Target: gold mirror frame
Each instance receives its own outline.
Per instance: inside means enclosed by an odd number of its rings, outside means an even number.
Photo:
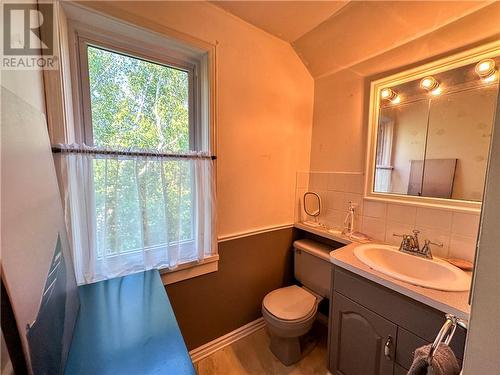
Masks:
[[[500,40],[467,51],[452,55],[448,57],[371,82],[370,87],[370,98],[367,155],[365,177],[364,199],[417,206],[425,206],[431,208],[448,209],[469,212],[480,213],[482,202],[415,196],[411,196],[394,193],[380,193],[374,191],[374,185],[376,152],[380,102],[380,93],[383,88],[396,86],[411,81],[417,80],[466,65],[476,63],[484,59],[500,56]]]

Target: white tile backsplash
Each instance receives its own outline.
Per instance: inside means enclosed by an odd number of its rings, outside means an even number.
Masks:
[[[348,183],[346,175],[342,173],[329,173],[328,175],[328,179],[327,186],[328,190],[344,192],[347,188],[347,183]]]
[[[463,236],[452,234],[450,239],[449,256],[451,258],[455,258],[467,260],[473,263],[476,247],[476,237]]]
[[[314,192],[318,194],[320,196],[321,202],[321,210],[323,210],[323,211],[327,208],[328,208],[329,203],[328,202],[328,194],[327,190],[314,190]]]
[[[339,210],[335,210],[329,209],[326,213],[323,220],[324,224],[331,228],[333,227],[336,228],[342,228],[343,218],[343,212]]]
[[[452,211],[435,209],[425,208],[419,207],[417,208],[415,224],[418,226],[442,230],[448,232],[451,230],[452,216]]]
[[[349,202],[352,202],[355,206],[355,214],[360,215],[362,215],[363,209],[363,197],[361,194],[351,193],[344,193],[343,198],[343,210],[347,212],[349,208]]]
[[[342,210],[343,208],[344,198],[344,194],[343,192],[333,191],[328,191],[328,207],[329,209]]]
[[[364,201],[363,210],[363,215],[366,216],[385,219],[386,217],[387,208],[387,204],[383,202],[379,202],[375,201],[366,200]]]
[[[417,208],[413,206],[402,205],[398,204],[389,204],[387,212],[387,220],[393,221],[395,222],[407,224],[414,225],[416,221]]]
[[[363,193],[363,185],[364,179],[363,175],[359,174],[346,174],[345,181],[345,188],[346,192],[361,194]]]
[[[393,236],[393,233],[410,234],[413,229],[419,229],[422,243],[426,239],[436,242],[443,242],[443,248],[432,246],[432,250],[435,256],[460,258],[473,261],[475,252],[477,232],[479,225],[479,215],[431,208],[418,207],[402,204],[396,204],[367,200],[363,199],[363,187],[364,179],[363,174],[349,173],[329,173],[317,172],[307,173],[301,172],[297,174],[296,203],[297,210],[301,209],[300,200],[306,189],[320,194],[323,205],[322,214],[318,220],[329,227],[343,228],[348,201],[352,201],[357,204],[355,223],[355,229],[363,232],[378,241],[383,241],[398,246],[402,239]],[[298,220],[302,216],[299,212],[295,216]]]
[[[386,227],[386,221],[383,219],[375,218],[364,216],[362,219],[362,227],[361,231],[375,240],[385,241]]]
[[[478,232],[480,217],[479,215],[463,213],[458,212],[454,212],[452,218],[452,226],[451,231],[453,234],[457,234],[463,236],[476,237]]]
[[[309,189],[310,189],[314,191],[318,190],[322,190],[326,191],[327,190],[329,174],[325,173],[317,172],[312,172],[310,173],[309,182]]]

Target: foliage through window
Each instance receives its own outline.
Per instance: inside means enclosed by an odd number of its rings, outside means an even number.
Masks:
[[[189,129],[189,72],[95,47],[88,46],[88,61],[91,101],[93,142],[95,146],[106,147],[134,148],[175,152],[190,150]]]
[[[189,100],[189,72],[88,45],[88,72],[91,104],[92,126],[92,141],[94,146],[112,149],[154,150],[164,152],[188,152],[190,147]],[[154,249],[176,243],[193,241],[193,206],[191,170],[193,165],[188,161],[153,161],[99,158],[93,160],[93,175],[97,248],[100,257]],[[190,248],[193,254],[183,254],[188,258],[196,258],[195,248]]]

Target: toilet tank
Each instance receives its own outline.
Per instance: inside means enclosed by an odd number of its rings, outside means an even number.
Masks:
[[[295,278],[303,285],[317,294],[326,298],[330,298],[331,279],[332,269],[332,263],[330,262],[329,253],[333,248],[323,244],[307,239],[294,241],[294,272]]]

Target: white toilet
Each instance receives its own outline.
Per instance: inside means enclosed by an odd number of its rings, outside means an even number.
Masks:
[[[305,348],[302,338],[309,332],[316,318],[318,305],[321,300],[329,297],[331,281],[331,265],[328,253],[333,249],[325,245],[308,239],[294,241],[294,271],[295,279],[303,285],[301,286],[294,285],[274,290],[265,296],[262,305],[262,314],[271,337],[270,349],[279,360],[286,365],[291,365],[301,359]]]

